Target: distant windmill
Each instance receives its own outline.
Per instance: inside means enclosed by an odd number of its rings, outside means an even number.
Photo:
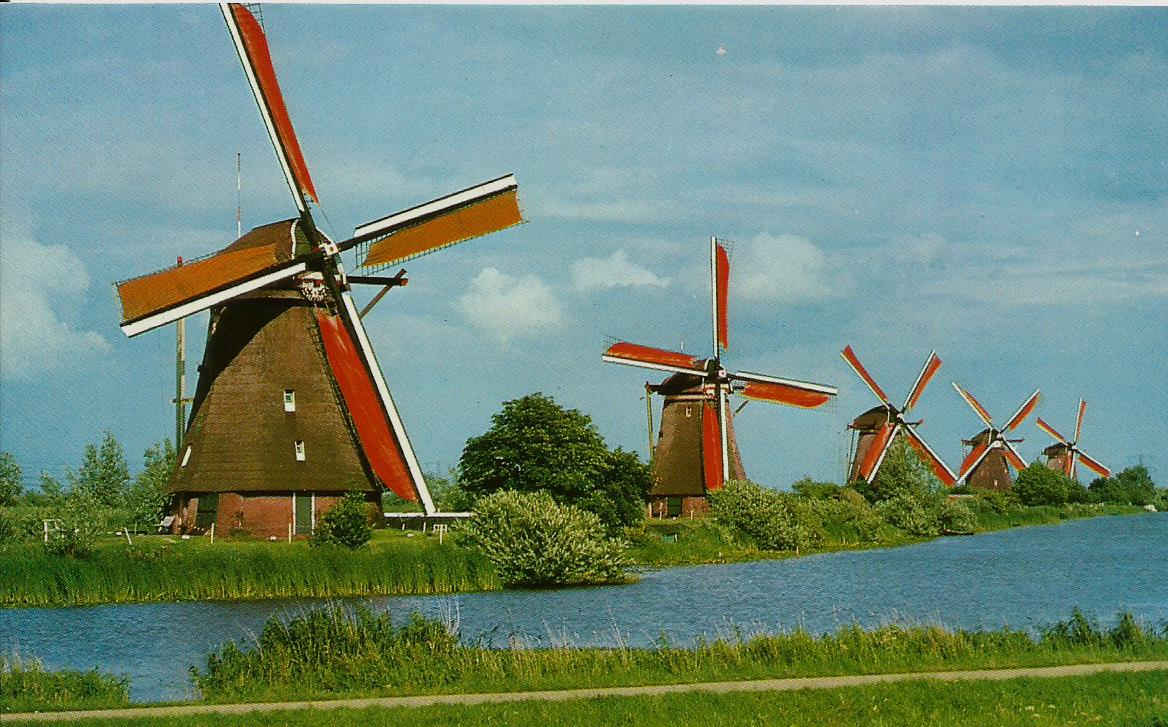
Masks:
[[[806,408],[818,408],[837,394],[837,389],[831,386],[747,372],[726,372],[719,355],[728,345],[728,315],[729,259],[725,248],[714,236],[710,240],[710,270],[712,333],[712,356],[704,360],[687,354],[643,346],[621,341],[608,348],[601,359],[607,362],[669,372],[674,374],[658,385],[646,384],[646,394],[657,393],[664,396],[659,437],[652,458],[653,484],[650,494],[653,514],[675,514],[704,508],[706,494],[721,489],[726,480],[745,478],[734,434],[732,415],[728,405],[728,397],[734,392],[748,399]]]
[[[849,483],[858,479],[870,482],[874,480],[889,449],[897,436],[903,434],[908,437],[908,442],[946,486],[954,486],[957,477],[917,432],[915,427],[922,422],[910,422],[905,417],[918,402],[926,386],[939,369],[942,362],[934,350],[930,353],[903,406],[898,408],[890,402],[889,398],[863,366],[849,344],[840,355],[880,401],[880,405],[861,414],[848,427],[860,433],[848,478]]]
[[[1086,402],[1080,398],[1078,407],[1074,438],[1069,440],[1042,419],[1038,418],[1035,423],[1057,441],[1042,451],[1047,458],[1047,464],[1050,468],[1059,470],[1072,479],[1076,478],[1077,461],[1081,461],[1084,465],[1102,477],[1110,477],[1111,470],[1088,455],[1078,447],[1086,406]]]
[[[995,425],[985,408],[968,392],[954,382],[953,387],[986,425],[987,429],[982,430],[969,439],[962,442],[972,448],[963,461],[958,474],[958,480],[975,488],[1001,490],[1009,489],[1012,483],[1009,465],[1020,471],[1026,468],[1026,462],[1011,445],[1023,439],[1006,439],[1006,434],[1017,428],[1033,411],[1040,399],[1040,391],[1033,392],[1001,428]]]
[[[363,490],[371,508],[376,507],[382,487],[421,504],[426,515],[436,512],[419,464],[350,292],[353,284],[375,284],[387,289],[406,284],[405,270],[390,278],[346,275],[339,253],[363,245],[361,266],[371,272],[521,222],[515,178],[508,175],[360,226],[348,240],[336,244],[315,225],[308,202],[319,202],[278,85],[263,28],[247,6],[233,4],[220,7],[298,212],[294,218],[257,227],[214,255],[117,284],[125,335],[134,336],[210,308],[208,334],[191,414],[170,486],[176,496],[175,529],[205,528],[217,523],[220,532],[239,530],[262,536],[310,532],[317,517],[350,488]]]

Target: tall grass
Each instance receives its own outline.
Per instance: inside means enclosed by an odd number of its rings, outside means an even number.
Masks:
[[[227,541],[211,545],[204,541],[141,538],[132,547],[122,542],[104,542],[91,557],[80,559],[50,555],[38,544],[13,545],[0,550],[0,605],[10,607],[79,605],[118,602],[193,600],[236,600],[297,597],[324,597],[445,593],[496,589],[500,587],[489,563],[482,557],[447,543],[441,545],[421,538],[383,539],[373,547],[355,551],[332,547],[310,548],[305,544]]]
[[[1039,665],[1168,657],[1168,630],[1145,629],[1125,615],[1113,629],[1103,629],[1079,612],[1036,637],[1022,631],[951,631],[938,627],[885,626],[868,632],[855,625],[820,637],[801,631],[786,634],[734,635],[682,648],[663,640],[653,648],[578,648],[570,645],[547,648],[496,649],[461,643],[446,625],[416,617],[401,626],[392,625],[389,616],[333,606],[287,620],[271,619],[253,645],[228,643],[209,656],[205,670],[191,669],[196,685],[210,701],[275,700],[354,695],[527,690],[801,676]]]
[[[6,712],[63,709],[94,709],[129,706],[129,680],[98,672],[69,670],[53,671],[45,670],[40,662],[35,660],[26,661],[14,656],[0,656],[0,714]]]

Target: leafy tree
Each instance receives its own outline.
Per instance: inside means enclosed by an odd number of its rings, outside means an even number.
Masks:
[[[476,503],[475,517],[456,526],[457,538],[464,544],[481,550],[492,564],[501,580],[507,585],[539,586],[552,585],[574,585],[625,582],[628,564],[624,541],[606,538],[606,531],[598,515],[572,506],[560,505],[547,492],[529,493],[501,491],[482,498]]]
[[[369,523],[369,509],[363,493],[359,491],[353,491],[345,494],[340,501],[325,514],[317,525],[310,540],[312,545],[339,545],[352,549],[356,549],[368,543],[372,536],[372,529]]]
[[[70,482],[72,492],[89,496],[98,505],[106,507],[114,507],[122,503],[130,477],[123,447],[110,432],[105,431],[100,447],[90,444],[86,445],[81,466],[77,472],[67,471],[67,477]]]
[[[1013,491],[1024,505],[1060,505],[1069,501],[1073,493],[1072,481],[1062,473],[1036,461],[1019,473],[1013,485]]]
[[[1090,484],[1089,491],[1096,499],[1106,502],[1139,505],[1155,504],[1158,499],[1155,484],[1143,464],[1127,468],[1110,478],[1098,478]]]
[[[124,505],[131,512],[133,523],[153,525],[159,522],[164,515],[171,500],[168,485],[175,466],[176,452],[169,438],[151,445],[143,454],[144,468],[135,478],[132,485],[125,492]]]
[[[506,490],[529,492],[547,492],[559,503],[579,506],[597,514],[610,529],[639,522],[650,485],[649,470],[634,454],[620,450],[610,452],[587,415],[573,409],[563,409],[550,397],[537,393],[503,403],[503,410],[493,415],[491,428],[483,435],[467,439],[459,464],[461,488],[475,498]]]
[[[46,504],[52,505],[61,503],[65,497],[65,487],[60,481],[49,474],[42,471],[39,480],[40,498],[43,498]]]
[[[10,506],[14,504],[22,493],[23,488],[22,483],[23,471],[10,452],[0,452],[0,506]]]
[[[888,450],[875,479],[870,483],[858,482],[853,486],[874,503],[889,499],[903,493],[918,496],[940,492],[943,486],[931,469],[911,446],[905,436],[897,436]]]

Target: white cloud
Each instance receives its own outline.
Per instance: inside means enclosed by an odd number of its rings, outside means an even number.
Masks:
[[[669,279],[660,277],[645,267],[630,261],[624,249],[619,249],[607,258],[582,258],[572,263],[572,278],[576,290],[605,289],[619,287],[646,286],[665,287],[670,283]]]
[[[458,299],[456,306],[474,326],[497,335],[504,342],[513,337],[526,335],[560,324],[563,317],[560,305],[549,286],[534,275],[510,276],[492,267],[486,267],[471,282],[469,289]]]
[[[749,300],[791,303],[820,300],[838,295],[846,285],[842,274],[830,264],[827,255],[808,239],[794,235],[774,236],[764,233],[735,248],[731,269],[731,294]]]
[[[60,245],[44,245],[32,239],[31,235],[4,220],[0,243],[0,378],[28,380],[41,376],[64,365],[71,365],[88,356],[105,353],[111,350],[111,344],[96,332],[79,330],[62,318],[54,308],[54,303],[80,298],[89,285],[89,276],[82,261],[67,247]]]

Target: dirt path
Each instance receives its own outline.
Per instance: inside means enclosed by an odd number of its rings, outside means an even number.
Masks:
[[[565,690],[433,695],[268,703],[204,704],[60,712],[0,714],[0,722],[35,721],[74,721],[87,718],[114,718],[123,719],[210,714],[235,714],[289,710],[383,707],[419,707],[444,704],[472,704],[535,700],[567,700],[617,696],[640,696],[702,691],[723,693],[741,691],[776,691],[848,687],[882,683],[932,679],[944,681],[1001,680],[1024,677],[1043,678],[1090,675],[1102,672],[1130,672],[1168,670],[1168,661],[1147,661],[962,671],[923,672],[796,678],[620,687],[608,687]]]

